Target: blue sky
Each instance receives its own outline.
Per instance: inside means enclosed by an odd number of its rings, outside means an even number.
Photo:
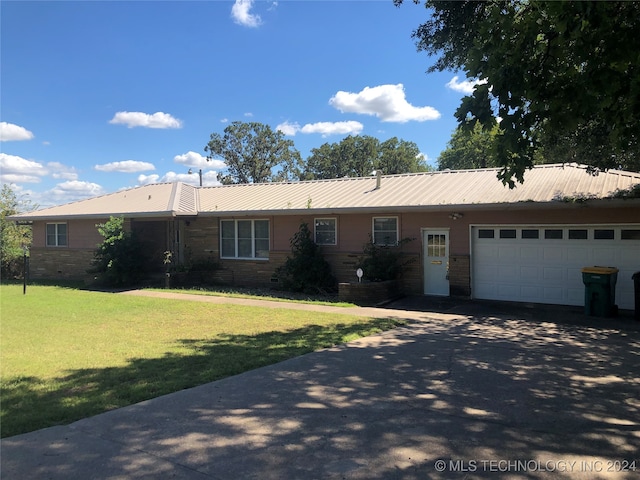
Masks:
[[[453,115],[470,84],[459,72],[425,73],[433,59],[417,51],[410,33],[429,15],[425,7],[408,1],[399,9],[390,1],[184,1],[40,2],[3,0],[0,5],[1,35],[0,175],[20,196],[43,207],[59,204],[155,182],[180,181],[198,184],[198,175],[188,175],[189,170],[203,169],[205,185],[216,185],[216,173],[225,167],[221,160],[206,163],[204,148],[212,132],[221,133],[231,121],[260,122],[283,131],[306,160],[313,148],[338,141],[350,134],[372,135],[383,141],[393,136],[415,142],[432,165],[457,126]]]

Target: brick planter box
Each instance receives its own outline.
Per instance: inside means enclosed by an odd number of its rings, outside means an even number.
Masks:
[[[388,280],[390,281],[378,282],[346,283],[339,283],[339,301],[354,303],[361,306],[372,306],[385,303],[400,297],[399,281],[395,280]]]

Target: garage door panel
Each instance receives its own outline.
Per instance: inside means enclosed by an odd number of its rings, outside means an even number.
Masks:
[[[498,276],[498,266],[484,265],[478,270],[477,275],[477,279],[480,284],[490,283],[495,280]]]
[[[590,263],[591,252],[589,248],[583,247],[573,247],[568,250],[567,255],[567,260],[573,264],[577,264],[586,265]]]
[[[565,302],[564,294],[564,290],[561,288],[552,288],[544,287],[544,303],[561,304]]]
[[[545,282],[555,282],[556,284],[560,284],[566,280],[566,269],[558,267],[543,267],[543,278],[542,278]]]
[[[562,262],[564,258],[564,254],[565,254],[564,250],[555,246],[546,246],[543,251],[543,262]]]
[[[567,300],[566,305],[584,305],[584,286],[581,288],[572,288],[570,287],[566,289],[567,293]]]
[[[541,248],[537,246],[526,246],[520,248],[520,258],[521,262],[529,262],[534,264],[539,262],[541,258]]]
[[[622,239],[621,229],[640,228],[640,226],[579,226],[580,231],[588,231],[588,238],[574,238],[576,227],[538,227],[507,227],[517,232],[516,238],[478,238],[477,229],[493,228],[497,231],[506,227],[496,226],[473,227],[472,232],[472,282],[473,296],[478,298],[573,305],[584,305],[584,288],[581,271],[583,267],[595,265],[616,267],[620,269],[616,290],[616,303],[623,309],[634,309],[633,273],[640,270],[640,239]],[[536,229],[540,230],[540,238],[522,238],[522,230]],[[545,229],[555,230],[556,237],[561,229],[563,238],[544,238]],[[599,235],[605,230],[609,232],[614,231],[613,238],[596,239],[596,231]]]
[[[498,299],[497,292],[497,285],[495,284],[483,283],[479,283],[476,288],[475,295],[477,298],[486,299]]]
[[[624,265],[631,265],[635,264],[638,269],[640,269],[640,245],[636,248],[625,249],[620,252],[620,258]]]
[[[518,282],[519,278],[517,273],[519,268],[515,265],[508,265],[506,266],[499,266],[497,272],[498,278],[500,278],[501,282]]]
[[[500,246],[498,253],[498,258],[503,261],[515,260],[518,256],[518,249],[514,246],[510,247],[508,246]]]
[[[500,297],[499,299],[507,299],[515,297],[520,296],[520,286],[511,284],[498,284],[498,293]]]
[[[539,283],[541,275],[540,272],[540,268],[536,266],[525,266],[520,267],[520,280],[524,283],[532,283],[536,284]]]
[[[522,286],[520,291],[520,295],[530,298],[539,298],[541,303],[544,296],[544,289],[539,286]]]
[[[593,257],[592,261],[594,265],[600,265],[604,266],[615,265],[617,253],[615,248],[607,247],[597,247],[593,249]]]

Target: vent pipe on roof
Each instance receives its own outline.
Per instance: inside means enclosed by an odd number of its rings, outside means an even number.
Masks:
[[[375,170],[376,180],[376,190],[381,188],[381,180],[382,174],[381,170],[377,170],[376,172]]]

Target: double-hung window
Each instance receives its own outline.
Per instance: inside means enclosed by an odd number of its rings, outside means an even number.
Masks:
[[[269,220],[221,220],[221,258],[260,259],[268,259],[269,249]]]
[[[398,245],[398,217],[373,217],[373,243],[377,245]]]
[[[67,223],[47,223],[46,226],[46,246],[50,247],[67,246]]]
[[[315,218],[315,225],[314,229],[315,233],[315,243],[319,245],[337,245],[336,224],[336,218]]]

